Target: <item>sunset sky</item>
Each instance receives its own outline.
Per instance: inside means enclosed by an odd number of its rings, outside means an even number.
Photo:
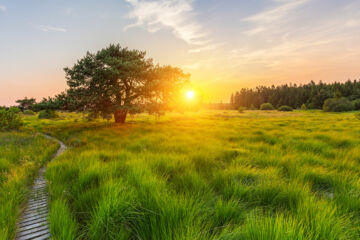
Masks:
[[[45,96],[51,96],[64,90],[66,86],[63,68],[72,65],[88,51],[94,52],[112,43],[118,43],[122,46],[147,51],[149,57],[153,58],[156,63],[178,66],[191,74],[194,87],[202,92],[206,101],[228,101],[230,93],[243,87],[289,83],[306,83],[311,80],[329,82],[360,78],[360,0],[354,0],[113,0],[21,0],[0,0],[0,105],[13,105],[16,99],[26,96],[40,99]]]

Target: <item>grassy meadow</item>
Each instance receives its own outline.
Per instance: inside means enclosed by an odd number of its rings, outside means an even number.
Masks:
[[[46,139],[43,135],[20,132],[0,132],[0,239],[8,240],[14,237],[16,221],[20,212],[28,191],[28,187],[32,185],[32,180],[38,170],[45,162],[49,160],[58,148],[58,144]]]
[[[284,113],[273,111],[247,111],[243,113],[232,111],[208,111],[188,114],[170,114],[160,117],[144,115],[130,117],[125,125],[118,125],[105,121],[88,122],[79,114],[62,114],[60,120],[39,120],[34,117],[25,117],[25,129],[47,132],[65,142],[70,148],[61,156],[48,164],[47,176],[51,198],[50,217],[51,232],[54,239],[172,239],[181,240],[214,239],[218,240],[261,239],[265,240],[278,239],[360,239],[360,122],[354,113],[331,114],[318,111],[299,111]]]

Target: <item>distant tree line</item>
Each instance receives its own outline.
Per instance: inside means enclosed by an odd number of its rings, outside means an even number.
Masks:
[[[321,81],[318,84],[313,81],[307,84],[295,85],[297,84],[283,84],[285,85],[267,87],[265,86],[259,86],[254,89],[244,88],[232,94],[230,99],[230,103],[234,108],[245,107],[249,109],[258,109],[264,103],[271,103],[274,107],[278,108],[281,106],[289,106],[293,108],[300,108],[305,105],[307,109],[323,109],[325,101],[329,99],[334,99],[327,102],[330,103],[349,104],[347,110],[355,110],[360,100],[360,81],[355,80],[353,81],[349,80],[343,83],[338,82],[330,83],[325,83]]]
[[[75,109],[75,107],[71,108],[71,100],[65,92],[61,92],[63,93],[57,95],[54,97],[43,98],[41,101],[37,102],[35,98],[29,98],[25,97],[24,99],[19,99],[15,102],[19,105],[17,107],[23,112],[27,110],[31,110],[37,112],[44,110],[70,110],[70,111]]]

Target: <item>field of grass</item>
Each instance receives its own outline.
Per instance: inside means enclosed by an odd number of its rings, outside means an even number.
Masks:
[[[318,111],[310,112],[295,111],[289,113],[250,111],[243,113],[214,111],[181,115],[171,114],[160,118],[144,115],[129,118],[127,124],[118,126],[106,121],[86,122],[78,115],[62,115],[63,119],[58,121],[38,120],[30,116],[26,121],[27,128],[33,128],[49,133],[65,142],[71,148],[50,164],[47,173],[51,198],[50,221],[53,239],[160,239],[192,240],[201,239],[231,240],[244,239],[324,239],[360,239],[360,122],[353,113],[332,114]]]
[[[8,240],[14,237],[16,221],[19,215],[22,205],[26,199],[26,195],[30,184],[38,169],[47,161],[48,161],[58,148],[58,144],[48,140],[43,136],[37,134],[14,132],[0,132],[0,239]]]

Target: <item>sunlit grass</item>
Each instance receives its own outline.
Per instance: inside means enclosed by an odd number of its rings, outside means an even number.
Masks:
[[[21,207],[26,199],[29,186],[38,169],[48,160],[49,160],[56,150],[59,145],[40,135],[35,135],[26,133],[12,132],[0,132],[0,239],[12,239],[14,236],[16,221],[19,215]]]
[[[106,121],[88,122],[80,115],[62,114],[62,118],[56,121],[38,120],[29,116],[25,122],[28,129],[35,128],[50,133],[66,142],[71,148],[57,159],[49,164],[47,177],[50,182],[51,204],[50,221],[53,237],[57,239],[72,239],[75,235],[83,239],[223,239],[360,239],[360,181],[359,177],[360,169],[360,122],[353,113],[334,114],[319,112],[274,112],[246,111],[242,114],[235,111],[211,111],[182,114],[171,114],[161,117],[142,115],[130,117],[126,125],[117,125]]]

